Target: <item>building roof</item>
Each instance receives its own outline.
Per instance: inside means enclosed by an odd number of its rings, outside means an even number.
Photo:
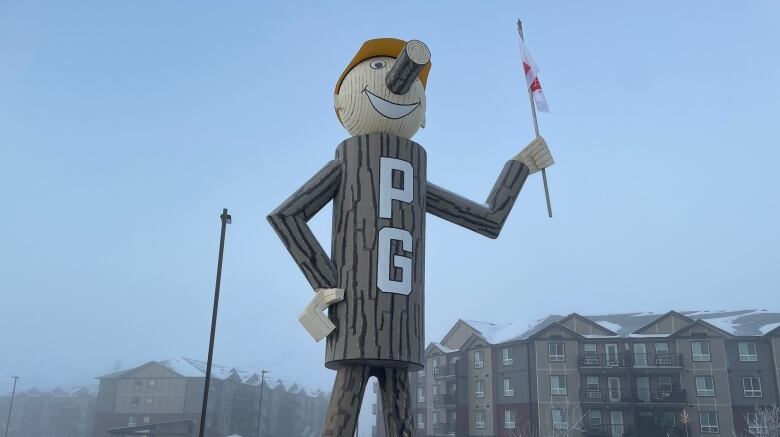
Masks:
[[[64,386],[49,388],[34,387],[24,391],[16,390],[16,396],[22,396],[35,397],[44,396],[67,397],[76,397],[86,395],[97,396],[98,386],[93,384],[94,385],[80,385]],[[0,396],[11,396],[11,392],[8,392]]]
[[[201,378],[205,377],[207,364],[206,362],[185,357],[179,357],[158,361],[151,361],[140,366],[98,377],[98,379],[110,379],[122,377],[132,373],[141,367],[153,364],[161,366],[185,378]],[[211,374],[212,379],[226,380],[234,376],[244,384],[259,385],[261,380],[259,372],[233,367],[224,366],[212,363]],[[286,391],[292,393],[304,393],[309,396],[314,397],[318,397],[327,394],[319,390],[308,390],[298,384],[285,381],[281,379],[273,380],[266,378],[265,383],[269,389],[276,389],[280,387]]]
[[[650,312],[594,315],[580,315],[617,335],[583,335],[587,338],[612,338],[616,337],[632,338],[665,337],[671,334],[644,334],[639,332],[648,326],[668,315],[672,314],[692,323],[707,324],[732,336],[759,336],[766,335],[780,328],[780,312],[773,312],[766,310],[726,310],[722,311],[686,311],[660,313]],[[573,315],[550,315],[527,326],[520,324],[501,324],[469,320],[460,320],[474,330],[475,334],[491,345],[527,339],[551,326],[563,321]],[[436,343],[434,345],[446,352],[445,347]]]

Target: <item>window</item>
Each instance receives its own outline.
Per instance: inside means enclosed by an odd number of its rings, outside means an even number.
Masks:
[[[656,354],[655,361],[655,365],[672,365],[672,360],[671,355],[669,352],[669,348],[668,343],[664,342],[658,342],[654,344]]]
[[[710,348],[709,342],[705,341],[695,341],[691,342],[693,361],[698,362],[706,362],[711,361]]]
[[[135,396],[131,398],[129,408],[134,409],[135,409],[139,408],[140,404],[140,398],[136,396]]]
[[[484,429],[485,427],[485,417],[486,415],[484,410],[476,410],[475,413],[475,428],[480,429]]]
[[[145,399],[145,403],[148,405],[151,405],[153,403],[153,399],[152,397],[148,397]]]
[[[746,362],[753,362],[758,361],[756,343],[752,341],[748,342],[738,342],[739,356],[739,361]]]
[[[425,389],[423,385],[422,384],[418,384],[417,389],[417,398],[418,402],[423,403],[425,402]]]
[[[742,377],[744,397],[749,398],[759,397],[763,397],[762,389],[761,384],[760,377]]]
[[[583,345],[584,349],[584,364],[589,365],[594,365],[598,364],[597,348],[596,344],[592,343],[587,343]]]
[[[150,417],[148,416],[144,416],[143,419],[143,423],[145,424],[149,424],[150,422]]]
[[[148,387],[152,388],[156,387],[156,380],[152,379],[151,378],[148,382]]]
[[[699,412],[700,425],[700,429],[702,433],[719,433],[718,419],[717,412]]]
[[[597,376],[587,376],[586,379],[586,389],[589,391],[599,391],[600,389],[599,377]]]
[[[513,363],[513,356],[512,349],[508,347],[506,347],[502,349],[503,366],[504,365],[512,365]]]
[[[439,412],[433,412],[432,415],[432,423],[435,425],[439,423]]]
[[[378,404],[374,403],[372,405],[372,414],[375,415],[377,414],[377,405]]]
[[[129,416],[128,421],[128,426],[135,426],[136,424],[135,420],[135,416]]]
[[[420,377],[425,377],[426,373],[424,368],[417,372],[417,376]]]
[[[475,398],[484,398],[485,394],[485,382],[482,380],[478,380],[476,381],[475,382]]]
[[[417,413],[417,428],[420,429],[425,429],[425,414],[423,413]]]
[[[551,409],[553,430],[568,430],[568,418],[565,410],[561,409]]]
[[[483,368],[484,366],[484,351],[475,351],[474,354],[474,368]]]
[[[503,381],[503,387],[504,395],[505,397],[514,396],[515,393],[513,381],[511,378],[504,378]]]
[[[667,394],[672,392],[672,377],[670,376],[659,376],[658,379],[659,392],[662,393],[667,393]]]
[[[759,436],[766,435],[767,431],[767,422],[761,419],[761,416],[757,413],[746,413],[746,420],[748,428],[748,433],[755,436]]]
[[[143,380],[141,379],[135,379],[134,382],[134,387],[135,391],[142,391],[143,389]]]
[[[550,342],[548,347],[549,353],[549,361],[556,362],[565,361],[565,350],[564,343],[558,342]]]
[[[695,382],[696,386],[697,396],[702,397],[711,397],[715,396],[715,393],[713,376],[695,376]]]
[[[602,414],[601,410],[590,410],[588,414],[588,424],[591,426],[601,426],[603,422],[602,421]]]
[[[504,413],[504,427],[507,429],[513,429],[516,427],[515,412],[514,410],[505,410]]]
[[[656,420],[657,424],[665,428],[670,427],[675,427],[676,421],[676,415],[675,411],[663,410],[657,412]]]
[[[440,387],[438,384],[434,384],[433,386],[432,384],[432,393],[434,397],[440,394]]]
[[[551,391],[551,395],[567,395],[567,383],[566,376],[556,375],[550,376]]]

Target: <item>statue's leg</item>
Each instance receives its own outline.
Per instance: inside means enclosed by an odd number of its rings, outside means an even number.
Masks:
[[[376,374],[380,387],[382,398],[382,410],[385,422],[387,436],[409,437],[413,437],[414,433],[408,369],[387,367],[379,370]]]
[[[365,389],[370,373],[370,366],[354,364],[339,365],[321,435],[323,437],[349,437],[354,436],[356,423],[358,419]]]

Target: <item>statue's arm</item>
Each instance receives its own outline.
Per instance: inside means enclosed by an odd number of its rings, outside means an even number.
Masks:
[[[451,222],[493,239],[497,238],[529,173],[529,167],[518,160],[510,160],[505,165],[485,203],[481,204],[477,203],[429,182],[427,184],[427,191],[426,210],[430,213]]]
[[[341,166],[339,161],[334,160],[329,162],[300,188],[269,215],[267,219],[311,285],[315,290],[320,289],[332,288],[336,286],[336,269],[332,261],[309,228],[306,222],[334,197],[341,181]]]

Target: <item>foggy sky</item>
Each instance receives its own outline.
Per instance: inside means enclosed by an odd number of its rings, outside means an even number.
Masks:
[[[378,1],[349,4],[232,2],[0,2],[0,302],[0,393],[9,390],[8,377],[19,374],[21,388],[93,383],[96,376],[149,361],[183,356],[206,360],[221,208],[230,208],[215,358],[218,364],[273,370],[272,376],[329,391],[334,374],[323,367],[324,345],[313,342],[296,319],[313,292],[264,217],[331,158],[337,144],[348,136],[332,113],[332,91],[336,80],[363,40],[383,36],[421,39],[431,48],[433,65],[428,82],[427,126],[413,138],[427,149],[429,180],[482,203],[503,165],[534,137],[514,26],[518,16],[524,20],[527,42],[539,66],[551,113],[540,115],[540,126],[557,162],[548,172],[555,218],[547,219],[540,176],[530,177],[499,239],[492,241],[429,215],[427,224],[426,297],[427,339],[439,340],[458,318],[526,325],[549,314],[762,308],[778,310],[780,197],[778,193],[780,7],[774,2],[573,2],[517,2],[511,3],[402,2],[390,15]],[[329,247],[330,209],[326,208],[310,223],[325,247]]]

